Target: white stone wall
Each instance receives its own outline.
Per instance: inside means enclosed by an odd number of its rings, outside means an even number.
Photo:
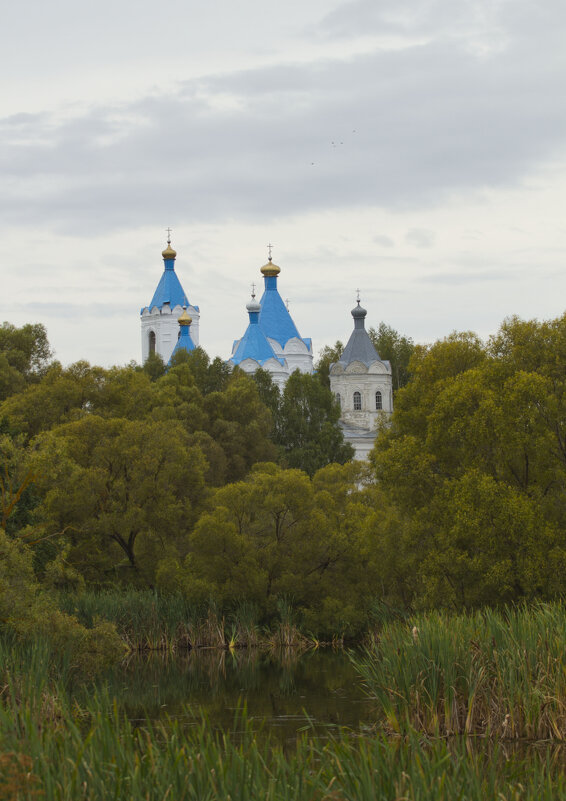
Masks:
[[[369,458],[369,454],[375,442],[375,438],[361,437],[357,436],[351,432],[344,432],[344,441],[353,446],[355,451],[354,458],[356,460],[366,460]]]
[[[269,359],[261,365],[255,360],[247,358],[243,360],[238,366],[248,374],[253,375],[260,366],[264,370],[270,373],[272,379],[282,393],[286,382],[290,374],[288,368],[275,359]]]
[[[341,420],[346,424],[370,431],[374,431],[379,420],[392,412],[392,379],[390,369],[382,362],[374,362],[368,368],[360,362],[353,362],[344,369],[340,362],[332,365],[330,371],[330,386],[334,395],[340,395],[341,412]],[[361,410],[354,410],[354,392],[359,392],[361,396]],[[382,399],[382,410],[377,410],[375,396],[377,391],[381,391]]]
[[[151,330],[156,334],[156,351],[162,358],[164,362],[168,362],[178,339],[179,331],[178,319],[184,310],[179,304],[173,310],[165,303],[161,310],[156,306],[152,310],[144,309],[141,315],[142,365],[146,361],[149,355],[149,339]],[[190,328],[190,334],[196,347],[199,343],[199,328],[200,314],[196,308],[189,306],[187,311],[192,320]]]
[[[310,350],[303,340],[293,337],[286,343],[284,348],[274,339],[268,338],[268,341],[272,347],[276,356],[285,359],[288,367],[288,376],[297,369],[302,373],[312,374],[313,370],[313,359],[312,346]]]

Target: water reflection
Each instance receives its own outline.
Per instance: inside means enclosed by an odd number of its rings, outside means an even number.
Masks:
[[[297,731],[310,726],[322,737],[326,731],[345,727],[356,731],[375,720],[374,704],[364,694],[361,683],[346,654],[340,651],[319,650],[300,653],[295,649],[289,648],[269,652],[253,649],[226,651],[214,649],[200,649],[174,656],[155,653],[133,656],[123,668],[112,675],[108,687],[132,721],[141,720],[148,716],[154,720],[168,716],[183,719],[189,725],[199,720],[203,711],[214,728],[232,731],[236,709],[245,704],[248,716],[254,727],[275,733],[278,740],[296,739]]]

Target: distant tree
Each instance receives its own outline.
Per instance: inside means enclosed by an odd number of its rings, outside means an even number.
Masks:
[[[44,374],[53,355],[48,341],[45,327],[40,324],[27,324],[19,328],[5,321],[0,327],[0,401],[24,389],[27,384],[38,379]]]
[[[281,449],[284,461],[291,467],[300,468],[311,476],[319,469],[333,462],[344,463],[352,459],[354,454],[352,446],[344,443],[343,434],[338,422],[340,415],[340,408],[332,394],[315,376],[301,373],[295,371],[289,378],[284,389],[275,423],[275,432],[274,439]]]
[[[231,368],[225,361],[216,356],[212,363],[204,348],[198,347],[191,351],[180,350],[171,358],[170,369],[184,364],[188,365],[195,379],[196,384],[203,395],[224,390],[230,380]]]
[[[401,335],[391,327],[382,322],[377,329],[370,327],[368,333],[381,359],[391,362],[393,391],[395,391],[406,385],[410,378],[409,361],[416,347],[412,339]]]
[[[152,383],[147,373],[133,366],[115,367],[108,370],[80,361],[63,370],[59,363],[52,364],[41,380],[30,385],[20,393],[13,395],[0,404],[0,418],[7,420],[11,430],[23,433],[30,437],[55,426],[92,412],[105,417],[124,417],[130,419],[140,419],[150,414],[153,408],[158,402],[157,382]]]
[[[260,461],[272,461],[276,455],[276,450],[269,437],[272,426],[272,416],[270,410],[262,403],[256,385],[252,379],[239,370],[230,380],[224,391],[212,392],[204,397],[204,407],[209,419],[205,430],[218,443],[222,446],[226,459],[226,470],[225,481],[236,481],[244,478],[254,463]]]
[[[338,361],[344,350],[344,344],[340,341],[336,341],[335,346],[325,346],[321,351],[318,360],[315,365],[315,374],[317,377],[325,387],[330,388],[329,368],[331,364]]]
[[[153,381],[163,376],[166,371],[166,367],[162,358],[159,353],[153,352],[155,353],[150,353],[142,368],[141,368],[150,378]]]
[[[274,420],[278,413],[281,396],[280,390],[271,377],[271,374],[267,371],[260,368],[253,374],[253,379],[257,387],[260,400],[271,410]]]

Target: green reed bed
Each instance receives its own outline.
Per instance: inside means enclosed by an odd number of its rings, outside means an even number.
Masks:
[[[63,611],[76,616],[83,625],[91,627],[96,619],[101,619],[114,623],[121,638],[133,649],[164,649],[178,647],[180,643],[185,643],[194,626],[199,613],[179,595],[161,595],[149,590],[107,590],[99,592],[87,592],[79,596],[62,596],[60,603]]]
[[[354,661],[371,695],[376,699],[381,710],[381,722],[389,731],[401,733],[411,728],[433,735],[474,734],[513,738],[566,740],[566,611],[561,602],[508,608],[500,612],[487,610],[468,615],[452,616],[437,612],[421,616],[409,624],[397,623],[385,625],[376,637],[373,646]]]
[[[221,610],[214,601],[199,605],[192,604],[179,595],[164,595],[148,590],[128,589],[85,593],[79,596],[61,596],[60,604],[63,611],[76,616],[83,625],[91,627],[97,619],[114,623],[120,636],[132,650],[177,650],[185,648],[238,648],[260,646],[313,646],[318,643],[302,635],[295,623],[291,605],[284,599],[280,599],[270,626],[260,626],[258,609],[253,604],[245,601],[230,611]]]
[[[566,796],[566,785],[561,760],[548,750],[528,756],[506,753],[496,744],[487,753],[472,748],[467,740],[431,741],[413,734],[391,740],[382,736],[363,738],[345,733],[334,739],[322,741],[303,733],[298,739],[295,749],[285,752],[264,737],[257,738],[242,711],[236,716],[232,730],[218,734],[202,719],[188,724],[176,718],[154,726],[148,721],[134,727],[119,711],[119,702],[105,691],[81,690],[71,694],[65,664],[50,668],[47,646],[35,644],[25,648],[16,643],[0,643],[0,799],[18,801],[42,798],[57,801],[112,799],[196,801],[264,799],[268,801],[363,801],[402,799],[409,801],[496,800],[548,801]]]

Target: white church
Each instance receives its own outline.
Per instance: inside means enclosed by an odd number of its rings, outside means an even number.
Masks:
[[[351,311],[355,326],[339,360],[330,366],[330,386],[342,410],[340,421],[346,442],[354,446],[356,459],[366,459],[373,445],[379,422],[390,415],[393,408],[391,367],[388,361],[381,360],[365,328],[366,311],[357,300],[357,306]],[[271,248],[268,261],[260,270],[264,280],[264,291],[260,300],[256,301],[255,292],[246,307],[249,317],[248,325],[242,337],[234,341],[228,363],[252,374],[260,367],[270,373],[274,382],[282,391],[289,376],[297,369],[303,373],[313,374],[313,340],[301,336],[278,290],[277,283],[280,269],[271,259]],[[190,351],[199,345],[200,308],[190,303],[175,270],[176,253],[169,238],[163,252],[164,270],[150,303],[141,310],[142,363],[153,353],[159,354],[165,363],[169,363],[173,354],[180,349]]]

